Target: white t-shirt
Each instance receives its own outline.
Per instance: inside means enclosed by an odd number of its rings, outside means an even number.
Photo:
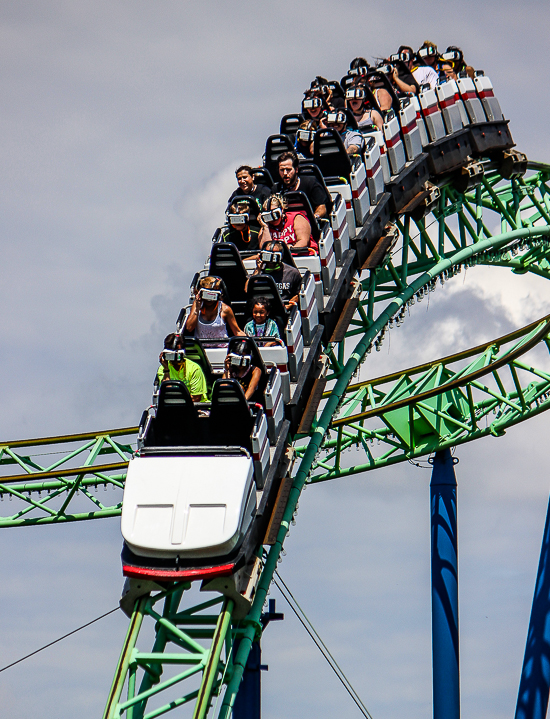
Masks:
[[[413,76],[419,86],[423,84],[429,83],[431,89],[435,89],[438,82],[438,76],[432,67],[428,66],[420,66],[412,71]]]

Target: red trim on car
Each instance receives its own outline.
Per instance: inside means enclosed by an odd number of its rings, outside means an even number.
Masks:
[[[157,569],[136,567],[129,565],[123,565],[123,575],[128,577],[143,578],[149,578],[155,580],[165,580],[172,581],[176,579],[180,580],[185,579],[193,580],[205,579],[217,576],[230,576],[233,572],[235,564],[231,563],[214,567],[179,570],[173,570]]]

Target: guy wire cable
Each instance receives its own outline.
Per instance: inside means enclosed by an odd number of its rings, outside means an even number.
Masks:
[[[273,581],[297,617],[332,669],[363,715],[369,719],[373,719],[370,713],[354,688],[336,661],[328,648],[294,597],[277,570],[274,571],[277,576]],[[277,577],[285,589],[282,588],[277,580]]]

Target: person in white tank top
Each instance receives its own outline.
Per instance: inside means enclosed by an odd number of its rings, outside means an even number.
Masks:
[[[185,329],[190,332],[194,332],[194,336],[200,339],[228,339],[228,327],[235,336],[246,336],[240,328],[230,307],[221,300],[221,293],[219,279],[214,277],[205,277],[197,284],[194,301],[186,321]]]

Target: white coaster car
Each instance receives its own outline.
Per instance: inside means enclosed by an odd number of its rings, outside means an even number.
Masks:
[[[158,406],[144,413],[138,437],[138,451],[129,464],[124,494],[121,526],[124,542],[122,555],[124,576],[147,578],[158,581],[187,578],[203,578],[232,573],[236,568],[239,551],[254,521],[257,504],[257,490],[263,489],[270,465],[270,459],[266,417],[261,406],[247,403],[238,381],[220,379],[214,385],[209,411],[200,416],[184,383],[176,381],[163,382],[159,391]]]

